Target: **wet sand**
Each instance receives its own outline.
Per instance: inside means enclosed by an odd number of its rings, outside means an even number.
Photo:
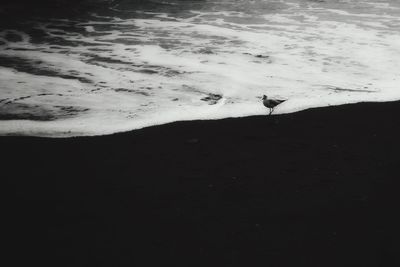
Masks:
[[[400,102],[368,103],[313,109],[291,114],[267,117],[263,116],[212,121],[178,122],[109,136],[56,139],[25,137],[0,137],[2,180],[6,182],[6,207],[2,216],[6,223],[6,253],[15,265],[36,264],[43,266],[308,266],[399,266],[398,235],[399,174],[400,124],[397,117],[400,112]]]

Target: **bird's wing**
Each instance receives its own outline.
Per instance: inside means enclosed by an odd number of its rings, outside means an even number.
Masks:
[[[272,103],[274,104],[277,105],[287,100],[272,99],[270,100],[271,102]]]

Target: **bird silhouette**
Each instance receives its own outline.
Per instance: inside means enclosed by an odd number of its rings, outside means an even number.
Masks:
[[[269,114],[270,116],[273,112],[275,107],[285,101],[287,100],[277,99],[267,99],[269,98],[265,95],[264,94],[262,98],[263,101],[263,105],[268,108],[269,108]]]

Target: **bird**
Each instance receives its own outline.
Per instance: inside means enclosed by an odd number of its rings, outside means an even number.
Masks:
[[[263,95],[262,99],[263,101],[263,105],[268,108],[269,108],[269,114],[270,116],[273,112],[275,107],[280,104],[287,100],[277,99],[267,99],[269,98],[265,95]]]

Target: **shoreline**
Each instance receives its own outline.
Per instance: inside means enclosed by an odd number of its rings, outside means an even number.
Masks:
[[[396,266],[399,262],[396,248],[398,227],[396,212],[400,198],[397,187],[400,143],[400,124],[395,116],[400,113],[400,102],[362,103],[316,108],[269,117],[261,116],[215,120],[175,122],[126,132],[94,137],[50,138],[19,136],[0,136],[1,158],[6,174],[8,208],[6,208],[8,253],[16,265],[35,262],[50,266],[170,266]]]
[[[268,111],[264,114],[247,114],[206,118],[181,118],[177,120],[163,120],[151,123],[138,122],[136,126],[121,128],[119,127],[119,131],[111,130],[107,127],[103,129],[101,135],[99,132],[91,131],[84,132],[79,130],[71,126],[72,121],[67,121],[66,126],[59,127],[63,124],[63,120],[25,120],[14,120],[9,117],[5,120],[0,120],[0,126],[5,126],[1,123],[7,124],[9,122],[13,131],[8,130],[3,132],[1,128],[0,129],[0,137],[26,137],[49,138],[59,139],[78,138],[88,138],[119,134],[129,133],[153,127],[159,127],[176,123],[212,121],[220,121],[232,119],[248,119],[268,116]],[[393,103],[400,102],[400,100],[394,99],[387,100],[371,101],[366,100],[347,103],[338,103],[320,106],[311,103],[301,108],[295,106],[281,113],[274,113],[273,116],[284,116],[304,112],[310,110],[314,110],[359,104],[372,104]],[[53,127],[45,126],[38,124],[54,123],[56,123]],[[86,126],[89,127],[93,127],[92,122]],[[29,134],[26,129],[31,129]],[[76,122],[77,124],[81,124],[83,122]],[[267,110],[263,106],[262,110]],[[23,128],[27,128],[24,130],[20,130]]]

